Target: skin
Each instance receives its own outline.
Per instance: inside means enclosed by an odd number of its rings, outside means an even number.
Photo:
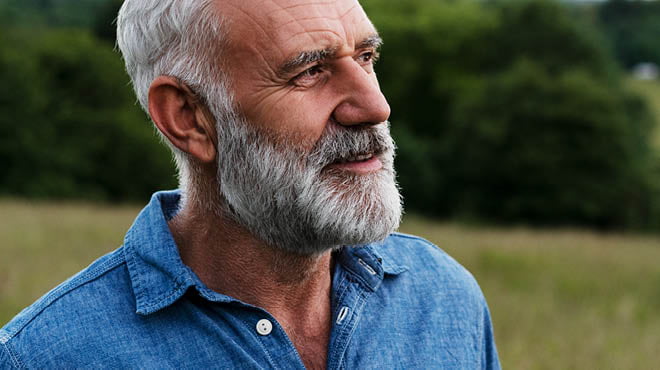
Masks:
[[[293,138],[303,149],[310,149],[328,125],[376,125],[388,120],[390,109],[380,90],[373,68],[374,45],[364,41],[373,40],[377,33],[359,4],[353,0],[268,0],[262,1],[224,0],[217,2],[217,11],[228,21],[228,43],[223,54],[236,104],[248,121],[276,137]],[[186,87],[173,78],[161,75],[152,84],[149,96],[149,111],[156,125],[175,146],[191,155],[202,167],[198,202],[189,202],[169,224],[184,262],[212,289],[265,309],[277,319],[292,341],[307,368],[325,368],[331,324],[330,300],[332,259],[330,251],[319,256],[291,255],[267,245],[227,218],[207,211],[202,202],[219,202],[215,177],[217,147],[214,124],[207,110]],[[356,173],[379,171],[380,165],[372,160],[359,163],[335,164],[331,166]],[[292,61],[303,52],[325,50],[326,57],[321,61],[293,66]]]

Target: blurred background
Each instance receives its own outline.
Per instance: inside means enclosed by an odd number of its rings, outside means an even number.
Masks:
[[[477,277],[489,302],[494,320],[496,339],[504,369],[637,369],[658,368],[656,357],[660,344],[660,133],[655,129],[660,120],[660,1],[573,1],[361,0],[385,41],[376,70],[392,109],[392,130],[399,147],[397,167],[407,209],[402,231],[423,235],[450,253]],[[158,141],[151,124],[136,103],[115,44],[114,19],[122,0],[0,0],[0,326],[60,281],[121,244],[124,233],[153,191],[177,186],[170,154]]]

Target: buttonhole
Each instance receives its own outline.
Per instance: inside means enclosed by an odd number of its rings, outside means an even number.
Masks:
[[[337,324],[341,324],[348,314],[349,308],[345,306],[344,306],[341,308],[336,321]]]
[[[376,275],[376,271],[369,265],[361,259],[359,259],[358,262],[372,275]]]

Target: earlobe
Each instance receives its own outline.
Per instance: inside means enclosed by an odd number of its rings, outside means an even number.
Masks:
[[[175,78],[168,76],[160,76],[153,81],[149,89],[148,106],[150,115],[156,126],[174,146],[205,163],[209,163],[215,161],[216,151],[214,126],[205,113],[205,107],[199,103],[190,89]]]

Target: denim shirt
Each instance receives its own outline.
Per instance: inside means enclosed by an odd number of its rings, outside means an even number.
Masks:
[[[18,315],[0,330],[0,368],[200,368],[303,369],[304,365],[296,349],[276,319],[266,311],[210,289],[181,260],[166,221],[178,212],[179,192],[158,192],[139,215],[127,234],[122,247],[98,260],[54,289]],[[332,283],[332,320],[327,365],[328,369],[500,369],[489,314],[483,295],[473,277],[454,260],[432,244],[419,238],[401,234],[392,234],[385,241],[364,246],[344,247],[337,253]]]

